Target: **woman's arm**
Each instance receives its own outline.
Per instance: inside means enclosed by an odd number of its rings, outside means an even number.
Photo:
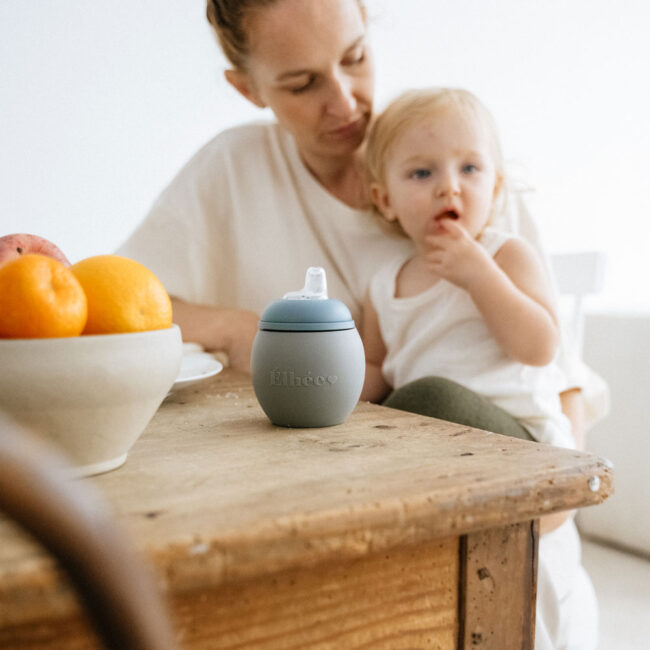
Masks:
[[[373,402],[380,402],[387,396],[391,388],[385,380],[381,371],[382,364],[386,354],[386,349],[380,331],[377,315],[369,296],[367,294],[363,304],[363,313],[361,331],[361,337],[363,342],[366,360],[366,370],[364,384],[360,399]]]
[[[259,317],[254,312],[240,309],[217,307],[191,303],[172,297],[173,317],[174,322],[181,328],[183,340],[199,343],[207,350],[214,350],[225,351],[228,355],[230,367],[246,372],[250,372],[250,358],[253,340],[257,332]]]
[[[578,450],[584,450],[586,442],[585,433],[584,397],[580,388],[572,388],[560,393],[560,397],[562,410],[571,423],[571,430]]]

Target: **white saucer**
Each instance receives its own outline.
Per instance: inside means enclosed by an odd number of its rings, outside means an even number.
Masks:
[[[201,351],[201,348],[192,344],[184,344],[180,371],[170,390],[173,391],[190,385],[213,376],[222,371],[223,365],[211,355]]]

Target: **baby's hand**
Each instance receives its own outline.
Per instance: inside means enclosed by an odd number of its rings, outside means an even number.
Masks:
[[[445,219],[436,223],[431,232],[425,239],[429,249],[425,256],[428,267],[433,273],[462,288],[469,290],[474,280],[481,277],[488,265],[494,264],[493,260],[481,245],[474,239],[460,223],[451,219]]]

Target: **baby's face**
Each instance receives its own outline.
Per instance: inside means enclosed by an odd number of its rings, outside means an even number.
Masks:
[[[435,232],[442,219],[455,219],[475,239],[486,226],[498,188],[497,176],[488,136],[482,124],[465,115],[460,115],[447,108],[432,119],[413,123],[398,137],[389,149],[385,169],[386,180],[382,198],[380,190],[374,193],[378,206],[389,220],[398,220],[405,232],[418,245],[429,234]]]

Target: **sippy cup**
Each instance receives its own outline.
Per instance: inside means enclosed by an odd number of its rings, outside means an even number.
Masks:
[[[311,267],[306,271],[305,286],[301,291],[286,293],[282,299],[272,302],[263,313],[253,345],[251,362],[254,391],[262,408],[273,424],[290,427],[321,427],[339,424],[351,413],[358,401],[362,389],[365,373],[365,357],[362,342],[348,309],[340,300],[328,299],[325,270],[320,267]]]

